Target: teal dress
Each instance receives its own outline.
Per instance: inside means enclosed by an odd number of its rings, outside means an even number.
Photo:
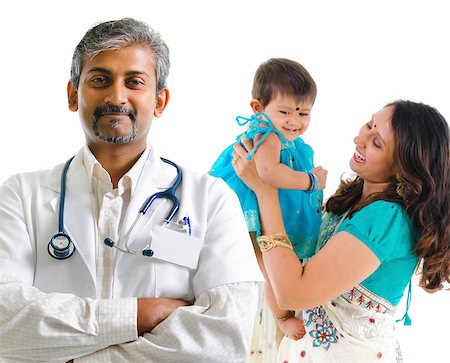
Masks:
[[[346,231],[351,234],[367,245],[380,261],[379,268],[360,284],[373,293],[389,301],[392,305],[396,306],[402,297],[405,290],[418,263],[418,257],[412,252],[418,239],[418,235],[413,227],[410,219],[403,207],[396,203],[383,201],[375,201],[354,214],[351,219],[345,219],[336,232]]]
[[[315,251],[321,220],[323,192],[319,190],[315,191],[310,191],[279,189],[279,199],[286,231],[293,245],[294,250],[299,258],[307,258],[312,256]],[[280,155],[280,162],[296,171],[306,172],[314,168],[312,148],[299,137],[290,142],[285,140],[282,134],[274,128],[270,120],[263,114],[266,119],[258,119],[256,114],[248,120],[248,130],[237,137],[238,142],[243,134],[252,141],[255,136],[262,134],[261,139],[250,153],[249,158],[251,158],[267,134],[271,132],[277,134],[283,146]],[[222,178],[235,192],[239,199],[249,231],[255,231],[257,236],[261,235],[261,229],[257,199],[255,193],[244,184],[236,174],[232,166],[232,154],[234,143],[224,150],[213,165],[210,171],[211,175]]]
[[[317,362],[402,362],[401,351],[395,336],[396,317],[400,314],[395,310],[406,289],[408,294],[406,312],[400,320],[404,320],[405,325],[411,323],[407,314],[411,295],[407,285],[411,286],[411,278],[418,263],[418,258],[413,251],[419,237],[405,209],[397,203],[382,201],[375,201],[353,214],[351,218],[347,218],[347,214],[340,216],[325,212],[318,241],[318,250],[322,248],[332,236],[340,232],[346,232],[354,236],[369,248],[379,259],[380,265],[371,275],[344,293],[316,307],[303,311],[301,315],[305,322],[306,334],[297,341],[284,337],[279,348],[278,359],[292,363]],[[318,283],[328,277],[317,276]]]

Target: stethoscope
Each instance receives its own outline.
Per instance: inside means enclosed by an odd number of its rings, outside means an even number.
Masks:
[[[61,176],[61,190],[58,219],[58,232],[50,240],[48,247],[49,254],[56,259],[63,260],[72,256],[75,250],[74,244],[71,238],[66,232],[64,226],[64,209],[66,190],[66,182],[68,169],[74,157],[72,157],[64,165]],[[152,195],[146,199],[139,211],[139,216],[133,227],[137,224],[139,220],[148,210],[154,201],[159,198],[165,198],[172,201],[172,207],[167,215],[165,219],[165,223],[171,223],[174,216],[178,210],[180,205],[176,192],[182,181],[182,171],[175,163],[165,158],[161,158],[162,161],[176,168],[177,176],[171,187],[164,191],[158,192]],[[153,251],[146,246],[143,250],[138,251],[129,249],[127,243],[125,243],[125,249],[118,247],[113,240],[107,237],[104,241],[105,245],[115,248],[125,253],[136,254],[141,254],[145,256],[153,256]]]

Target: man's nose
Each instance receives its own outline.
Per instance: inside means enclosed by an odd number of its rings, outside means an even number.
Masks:
[[[118,82],[117,82],[112,84],[112,85],[109,89],[109,91],[105,98],[105,103],[108,104],[113,104],[117,105],[124,104],[127,102],[127,93],[128,89],[122,84]]]

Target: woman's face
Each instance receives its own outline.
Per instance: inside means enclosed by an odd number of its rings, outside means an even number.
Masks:
[[[372,116],[372,119],[361,128],[358,135],[354,139],[356,150],[350,162],[351,169],[365,181],[365,188],[370,186],[372,192],[384,190],[395,177],[393,156],[394,154],[394,138],[391,126],[391,120],[394,108],[391,106],[387,106]]]

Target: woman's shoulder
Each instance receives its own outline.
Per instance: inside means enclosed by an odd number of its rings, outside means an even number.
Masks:
[[[394,227],[401,230],[405,228],[409,230],[411,228],[410,223],[410,219],[405,209],[401,204],[394,202],[382,200],[377,200],[365,206],[360,210],[354,213],[348,220],[350,223],[358,225],[358,226],[365,225],[367,229],[373,229],[375,232],[383,230],[385,226],[389,226],[391,230]]]
[[[339,230],[349,232],[367,245],[377,254],[381,261],[393,255],[400,255],[409,254],[417,239],[417,235],[413,227],[410,219],[403,206],[397,203],[387,201],[379,200],[371,203],[355,213],[343,222]]]
[[[407,217],[404,207],[400,204],[396,202],[389,201],[383,200],[377,200],[362,208],[362,209],[354,214],[360,213],[367,214],[379,214],[387,213],[390,215],[395,214],[401,214],[399,215]]]

